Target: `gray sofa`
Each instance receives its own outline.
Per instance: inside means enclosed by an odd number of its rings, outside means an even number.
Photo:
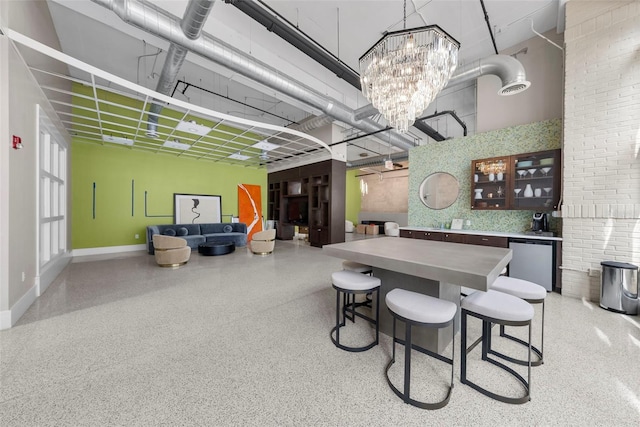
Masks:
[[[157,225],[147,226],[147,245],[149,254],[154,254],[153,235],[157,234],[181,237],[187,241],[187,245],[193,249],[197,250],[199,244],[212,241],[227,242],[233,242],[236,247],[246,246],[247,242],[247,227],[245,223],[206,223],[204,224],[177,224]]]

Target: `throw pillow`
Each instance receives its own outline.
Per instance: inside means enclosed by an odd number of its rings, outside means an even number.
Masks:
[[[186,229],[188,228],[182,227],[178,229],[176,235],[179,236],[184,236],[188,235],[188,230]]]
[[[228,224],[223,227],[223,232],[226,233],[231,233],[233,229],[234,228],[230,225]]]
[[[163,235],[170,236],[176,236],[176,231],[172,229],[168,229],[163,232]]]

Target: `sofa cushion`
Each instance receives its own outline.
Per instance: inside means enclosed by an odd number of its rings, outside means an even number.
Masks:
[[[224,233],[228,231],[224,230],[231,226],[231,232],[247,233],[247,227],[245,223],[207,223],[205,224],[201,224],[200,227],[201,232],[199,233],[204,235],[218,233]]]
[[[170,228],[165,230],[164,231],[162,234],[168,236],[176,236],[176,231],[173,229]]]
[[[181,227],[176,230],[176,235],[179,236],[185,236],[189,234],[188,231],[188,229],[184,227]]]

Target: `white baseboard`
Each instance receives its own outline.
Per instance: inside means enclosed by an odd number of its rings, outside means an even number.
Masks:
[[[72,252],[73,257],[85,256],[90,255],[98,255],[128,252],[143,251],[147,251],[147,244],[138,244],[136,245],[117,246],[103,247],[92,248],[74,249]]]
[[[80,249],[76,249],[47,266],[46,270],[34,280],[35,284],[8,310],[0,311],[0,330],[8,329],[12,327],[29,308],[35,301],[37,297],[43,294],[51,283],[53,283],[58,276],[74,257],[92,255],[112,254],[116,253],[142,251],[146,252],[147,248],[146,244]]]
[[[72,259],[70,251],[64,255],[64,256],[47,266],[46,270],[41,272],[40,276],[36,277],[37,297],[41,296],[46,290],[49,286],[59,275],[67,265],[71,262]]]
[[[0,330],[8,329],[12,327],[19,318],[24,314],[37,298],[37,286],[33,285],[10,309],[0,312]]]

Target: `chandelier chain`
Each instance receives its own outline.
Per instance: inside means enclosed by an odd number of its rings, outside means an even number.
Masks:
[[[404,0],[404,4],[403,19],[403,29],[406,29],[406,0]]]

